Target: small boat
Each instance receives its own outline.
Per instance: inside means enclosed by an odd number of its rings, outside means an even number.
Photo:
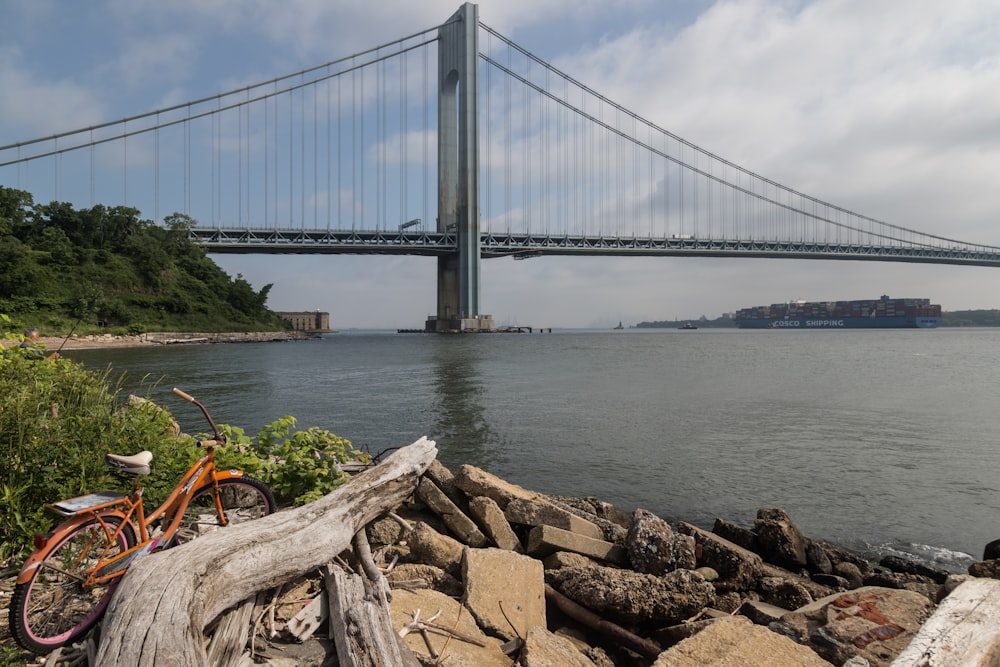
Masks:
[[[624,328],[622,323],[621,320],[617,326],[612,329],[616,330],[623,330]]]
[[[682,326],[678,327],[678,329],[683,330],[695,330],[699,328],[691,322],[687,322]]]

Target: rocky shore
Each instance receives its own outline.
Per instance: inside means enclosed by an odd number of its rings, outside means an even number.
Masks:
[[[759,509],[754,526],[743,527],[719,518],[711,531],[682,522],[674,526],[641,508],[627,514],[598,499],[548,497],[510,484],[472,466],[462,466],[453,473],[435,461],[420,482],[413,504],[398,510],[414,527],[408,532],[387,518],[368,526],[372,547],[399,563],[388,573],[389,582],[426,581],[429,588],[398,590],[392,600],[393,627],[404,627],[423,613],[443,610],[437,622],[476,637],[484,646],[443,636],[427,645],[419,636],[407,636],[407,644],[427,665],[446,651],[449,665],[509,665],[514,657],[524,666],[559,665],[588,667],[733,665],[769,667],[816,665],[887,666],[905,650],[950,590],[975,577],[944,572],[892,556],[874,564],[836,545],[804,536],[782,509]],[[972,566],[981,576],[996,570],[996,560]]]
[[[273,342],[307,340],[312,336],[304,331],[279,331],[277,332],[236,332],[214,333],[170,332],[159,332],[134,335],[121,335],[105,334],[63,337],[43,337],[38,340],[48,351],[81,349],[147,347],[170,345],[211,344],[256,342]]]
[[[854,667],[987,665],[999,644],[1000,559],[972,564],[969,575],[955,575],[893,556],[874,564],[841,547],[803,535],[783,509],[760,508],[752,527],[717,518],[711,531],[682,521],[672,525],[642,508],[626,513],[599,499],[554,497],[524,489],[468,464],[450,471],[435,459],[421,476],[411,497],[388,514],[365,525],[362,540],[321,570],[258,596],[244,618],[243,661],[280,667],[375,663],[334,658],[345,643],[364,635],[358,615],[332,611],[338,591],[330,589],[330,569],[370,573],[367,563],[375,564],[388,584],[390,634],[408,648],[406,665],[562,667],[748,667],[821,666]],[[971,597],[976,612],[963,618],[954,601]],[[360,596],[370,605],[377,587]]]

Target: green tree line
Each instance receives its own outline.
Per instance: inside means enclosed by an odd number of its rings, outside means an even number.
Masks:
[[[239,274],[233,279],[207,257],[206,251],[190,239],[190,230],[198,223],[180,212],[166,217],[161,225],[142,218],[138,209],[123,206],[76,208],[66,202],[35,203],[30,193],[0,186],[0,310],[20,325],[39,327],[45,335],[65,335],[76,325],[76,333],[93,333],[101,330],[119,334],[136,334],[151,331],[192,331],[207,332],[281,330],[289,326],[266,307],[270,284],[257,291]]]

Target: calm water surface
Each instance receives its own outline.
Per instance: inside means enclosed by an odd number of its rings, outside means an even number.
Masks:
[[[251,433],[284,414],[297,417],[301,428],[320,425],[374,452],[427,436],[437,441],[444,465],[474,464],[526,487],[547,493],[598,496],[626,510],[644,507],[671,521],[681,519],[709,527],[716,516],[750,525],[759,507],[784,507],[805,534],[858,549],[912,553],[959,570],[990,541],[1000,537],[1000,448],[996,425],[1000,407],[1000,329],[912,331],[700,331],[657,330],[588,331],[470,336],[405,335],[383,332],[346,332],[307,342],[75,351],[66,354],[96,369],[110,366],[169,408],[189,431],[203,428],[198,411],[169,393],[175,385],[201,399],[219,421],[239,425]]]

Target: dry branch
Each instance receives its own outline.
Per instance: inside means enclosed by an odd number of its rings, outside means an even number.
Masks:
[[[658,656],[662,650],[658,645],[634,634],[622,627],[601,617],[562,594],[546,583],[545,588],[545,596],[568,616],[588,627],[608,637],[617,643],[629,649],[647,657],[654,658]]]

